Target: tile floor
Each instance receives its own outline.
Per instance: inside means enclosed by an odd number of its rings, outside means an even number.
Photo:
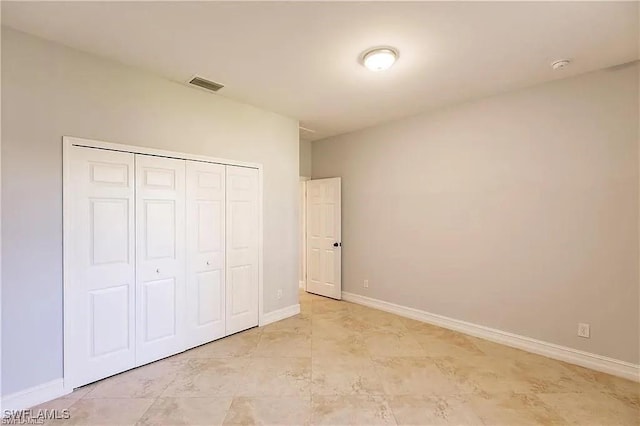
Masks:
[[[66,397],[49,402],[37,408],[70,409],[71,419],[54,421],[50,424],[155,425],[271,424],[290,425],[371,425],[386,424],[425,425],[527,425],[531,424],[618,425],[640,425],[640,384],[488,342],[369,308],[301,293],[301,314],[265,327],[253,329],[81,388]]]

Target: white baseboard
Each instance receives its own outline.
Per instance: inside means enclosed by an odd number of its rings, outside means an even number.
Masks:
[[[11,394],[2,397],[1,405],[3,414],[8,411],[15,411],[27,409],[39,404],[61,397],[69,393],[69,391],[64,389],[63,383],[63,379],[58,379],[45,383]]]
[[[300,304],[295,304],[265,314],[263,314],[262,320],[259,326],[264,326],[284,319],[298,314],[300,313]]]
[[[475,324],[416,309],[403,306],[347,292],[342,292],[343,300],[367,306],[408,318],[442,327],[480,338],[563,361],[628,379],[640,382],[640,365],[635,364],[567,347]]]

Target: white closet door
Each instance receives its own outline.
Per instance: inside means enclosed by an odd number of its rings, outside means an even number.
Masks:
[[[144,155],[136,155],[136,253],[136,364],[141,365],[183,351],[185,346],[184,335],[185,303],[186,290],[185,281],[185,161]]]
[[[211,163],[186,161],[187,199],[187,315],[186,334],[188,347],[193,347],[225,336],[225,185],[225,166]]]
[[[64,304],[65,340],[65,386],[77,387],[134,367],[135,363],[134,327],[135,323],[134,305],[135,295],[134,204],[134,155],[89,148],[73,147],[69,149],[68,173],[65,177],[65,233],[69,236],[65,248],[66,259]]]
[[[259,182],[257,169],[232,166],[226,166],[226,227],[227,231],[226,242],[226,254],[227,258],[226,273],[226,327],[227,335],[235,333],[258,325],[259,269],[258,255],[259,234]]]

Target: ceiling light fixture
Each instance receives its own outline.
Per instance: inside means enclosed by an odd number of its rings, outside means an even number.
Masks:
[[[560,59],[562,60],[558,60],[552,63],[551,66],[553,70],[560,70],[566,67],[570,64],[571,61],[568,59]]]
[[[389,47],[379,47],[368,50],[362,56],[363,65],[368,69],[376,72],[386,70],[392,66],[398,57],[398,53],[396,49]]]

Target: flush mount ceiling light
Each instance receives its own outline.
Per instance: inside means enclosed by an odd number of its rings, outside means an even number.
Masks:
[[[368,50],[362,55],[362,64],[368,69],[376,72],[386,70],[392,66],[398,57],[398,53],[396,49],[389,47],[379,47]]]
[[[551,66],[553,70],[560,70],[566,67],[570,64],[571,61],[568,59],[560,59],[562,60],[558,60],[552,63]]]

